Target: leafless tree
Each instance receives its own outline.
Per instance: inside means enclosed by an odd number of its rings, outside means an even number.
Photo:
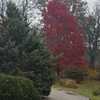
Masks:
[[[88,13],[88,18],[87,16],[85,26],[85,30],[87,37],[87,43],[88,41],[87,45],[88,49],[89,63],[90,68],[93,68],[93,70],[96,66],[96,59],[98,54],[97,53],[100,46],[100,9],[98,5],[95,5],[95,9],[94,9],[93,13],[89,14],[91,13]]]

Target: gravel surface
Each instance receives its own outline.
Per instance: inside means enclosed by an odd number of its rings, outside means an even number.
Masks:
[[[62,91],[54,89],[53,89],[50,96],[49,95],[48,100],[89,100],[89,98],[87,97],[82,96],[78,95],[70,94],[68,93],[67,95],[67,92],[60,90]]]

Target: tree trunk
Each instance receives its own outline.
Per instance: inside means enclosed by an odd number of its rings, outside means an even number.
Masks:
[[[93,49],[89,52],[91,52],[89,56],[90,56],[89,63],[89,71],[88,69],[89,78],[93,78],[92,79],[96,78],[96,73],[97,75],[96,70],[96,64],[95,66],[96,58],[96,51],[92,48]]]

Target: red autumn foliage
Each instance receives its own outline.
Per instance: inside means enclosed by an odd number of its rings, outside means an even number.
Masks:
[[[44,30],[46,34],[45,35],[45,39],[48,47],[53,54],[59,57],[58,60],[59,70],[62,71],[68,67],[74,66],[72,67],[79,66],[77,67],[83,66],[85,65],[84,54],[85,54],[84,37],[79,26],[75,17],[71,15],[69,11],[66,6],[62,3],[56,0],[51,0],[53,1],[48,2],[47,8],[45,8],[44,12],[43,10],[44,26]]]

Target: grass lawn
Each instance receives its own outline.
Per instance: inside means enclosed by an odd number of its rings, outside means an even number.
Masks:
[[[100,100],[100,95],[98,96],[94,96],[93,93],[94,91],[99,89],[100,91],[100,81],[96,81],[93,80],[89,81],[83,81],[80,85],[79,83],[78,88],[75,89],[67,87],[60,86],[59,82],[55,85],[54,86],[54,87],[66,90],[67,91],[72,91],[81,95],[86,96],[90,98],[92,99],[90,100]]]

